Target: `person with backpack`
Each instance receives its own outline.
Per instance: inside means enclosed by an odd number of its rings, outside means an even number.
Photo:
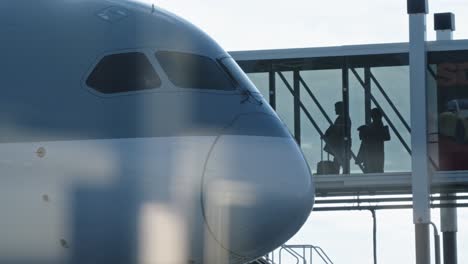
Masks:
[[[373,108],[371,111],[371,117],[372,121],[370,124],[361,126],[358,129],[359,133],[359,137],[361,140],[361,145],[356,160],[356,164],[361,164],[365,173],[383,173],[384,171],[385,152],[384,147],[384,142],[390,140],[390,135],[388,127],[383,125],[382,119],[383,115],[381,110],[377,108]]]

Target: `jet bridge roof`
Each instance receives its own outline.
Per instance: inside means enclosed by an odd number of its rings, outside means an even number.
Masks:
[[[352,56],[365,55],[376,55],[389,54],[408,53],[409,47],[409,43],[386,43],[382,44],[351,45],[343,46],[324,47],[308,48],[279,49],[263,50],[233,51],[228,53],[237,61],[243,61],[256,60],[254,61],[267,60],[294,59],[316,58],[325,57]],[[433,41],[427,42],[428,47],[428,51],[466,50],[468,47],[468,40],[453,40],[449,41]]]

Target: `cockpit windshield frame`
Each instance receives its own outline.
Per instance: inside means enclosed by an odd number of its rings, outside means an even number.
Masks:
[[[227,56],[219,59],[218,60],[224,69],[238,86],[242,90],[246,90],[250,92],[251,93],[257,94],[261,94],[254,84],[253,83],[237,63],[232,57]]]

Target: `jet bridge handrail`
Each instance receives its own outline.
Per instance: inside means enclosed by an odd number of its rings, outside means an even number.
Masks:
[[[301,108],[304,112],[308,118],[321,137],[322,138],[324,137],[324,133],[323,133],[318,125],[312,117],[310,113],[305,107],[301,101],[299,101],[299,104]],[[282,74],[281,72],[277,72],[287,87],[289,91],[294,95],[293,90],[290,86],[290,85]]]
[[[432,78],[433,77],[436,81],[437,79],[437,75],[436,74],[430,66],[428,66],[428,70]]]
[[[327,120],[330,125],[333,123],[331,119],[321,105],[318,100],[313,94],[311,90],[304,80],[303,79],[301,75],[299,73],[299,80],[305,89],[316,105],[319,109],[322,114]]]
[[[370,76],[371,80],[375,83],[377,87],[391,107],[396,114],[407,130],[407,131],[411,133],[411,129],[407,122],[396,107],[395,106],[392,101],[387,94],[372,72],[370,72]]]
[[[304,112],[314,127],[321,137],[322,139],[324,138],[324,134],[321,130],[317,123],[315,121],[310,113],[299,98],[299,105],[300,107]],[[286,86],[286,87],[291,93],[295,98],[296,96],[293,89],[286,79],[282,73],[282,72],[279,71],[277,72],[283,82]],[[353,151],[350,151],[351,155],[354,160],[358,159],[357,158]],[[357,164],[362,171],[364,171],[364,169],[362,165],[361,164]],[[329,120],[330,124],[332,123],[330,118],[328,116],[327,120]],[[299,73],[299,81],[302,79]],[[319,103],[320,107],[318,108],[320,108],[324,111],[320,104]]]

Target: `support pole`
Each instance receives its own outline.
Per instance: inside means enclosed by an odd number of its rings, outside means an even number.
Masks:
[[[347,61],[344,61],[342,72],[342,84],[343,110],[344,111],[343,116],[347,117],[351,116],[349,114],[349,69]],[[349,123],[348,118],[345,118],[345,124],[344,128],[345,132],[345,139],[344,137],[345,142],[344,155],[345,159],[343,162],[343,174],[349,174],[350,172],[351,146],[352,142],[351,141],[350,128],[351,124]]]
[[[272,69],[269,73],[269,102],[271,106],[275,111],[276,109],[276,72],[273,70]]]
[[[440,208],[441,231],[443,234],[443,242],[444,264],[457,264],[457,233],[458,229],[457,220],[457,208]],[[453,40],[453,32],[455,29],[455,17],[453,13],[438,13],[434,15],[434,30],[436,30],[437,41],[448,41]],[[445,200],[440,203],[447,204],[453,204],[457,202],[454,200]],[[449,193],[441,193],[441,196],[453,197],[457,194]]]
[[[426,15],[428,11],[428,5],[427,0],[407,0],[409,19],[409,51],[410,73],[410,89],[411,123],[412,155],[412,182],[413,204],[413,220],[415,225],[416,259],[416,264],[426,264],[430,263],[430,231],[429,226],[431,222],[430,205],[430,181],[427,145],[427,104],[426,100],[427,96],[426,77],[427,58],[426,45]]]
[[[429,264],[431,259],[430,256],[430,238],[429,234],[430,234],[429,224],[415,224],[415,228],[416,248],[416,263],[419,264]]]
[[[299,70],[295,70],[293,74],[294,95],[294,133],[296,140],[299,145],[301,145],[301,115],[300,102],[301,104],[300,95],[300,77]]]
[[[373,252],[374,264],[377,264],[377,224],[376,211],[372,209],[373,210],[370,210],[372,215],[373,221]]]
[[[371,100],[371,71],[370,67],[366,67],[364,68],[365,82],[365,88],[364,86],[365,92],[365,121],[368,126],[371,122],[371,111],[372,107]]]
[[[457,220],[456,216],[457,212],[456,210],[451,210],[442,212],[442,210],[447,208],[441,208],[441,224],[443,235],[443,244],[444,260],[444,264],[457,264]]]

